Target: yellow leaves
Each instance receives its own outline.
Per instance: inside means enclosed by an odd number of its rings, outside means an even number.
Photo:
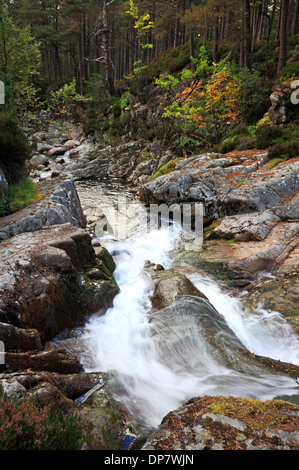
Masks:
[[[228,120],[232,122],[237,122],[240,116],[240,112],[238,104],[241,99],[241,84],[238,78],[231,74],[228,68],[225,67],[215,71],[206,87],[207,97],[207,110],[217,112],[218,116],[224,121]]]

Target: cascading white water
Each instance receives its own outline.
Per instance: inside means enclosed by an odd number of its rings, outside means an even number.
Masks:
[[[131,411],[148,427],[156,427],[167,413],[194,396],[213,395],[228,395],[269,399],[279,396],[288,396],[296,394],[296,385],[293,380],[277,375],[270,375],[258,369],[232,370],[224,364],[218,351],[214,352],[205,335],[205,324],[200,323],[201,317],[209,319],[215,317],[216,330],[215,335],[225,346],[229,355],[234,355],[234,345],[237,349],[243,346],[256,354],[298,364],[298,352],[297,337],[278,314],[259,311],[255,316],[244,312],[238,299],[231,297],[212,281],[197,274],[188,275],[192,281],[210,300],[213,306],[199,304],[196,299],[183,299],[175,305],[156,314],[150,313],[151,306],[150,297],[152,286],[144,268],[145,260],[171,267],[171,252],[178,242],[175,231],[164,229],[138,234],[138,229],[126,240],[116,241],[102,238],[101,242],[114,256],[117,266],[114,274],[120,290],[112,306],[104,316],[94,315],[87,324],[85,339],[88,343],[88,353],[81,357],[86,371],[98,371],[112,373],[125,392],[118,396]],[[221,327],[227,325],[232,332],[222,338]]]
[[[255,313],[250,313],[244,310],[239,299],[230,295],[220,288],[218,284],[207,276],[203,277],[201,274],[197,274],[186,275],[200,291],[205,294],[218,312],[223,315],[227,323],[248,350],[256,354],[294,364],[299,365],[299,356],[298,339],[291,327],[283,318],[279,313],[266,310],[262,308],[257,309]]]

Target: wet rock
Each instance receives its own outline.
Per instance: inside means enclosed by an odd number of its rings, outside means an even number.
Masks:
[[[156,264],[146,269],[150,274],[153,285],[153,291],[151,298],[152,305],[154,310],[160,310],[170,305],[177,300],[178,297],[191,295],[206,299],[206,298],[192,283],[185,275],[180,273],[175,270],[171,270],[157,269]]]
[[[117,399],[117,393],[115,393],[115,388],[112,381],[108,377],[101,382],[100,387],[94,390],[81,405],[77,412],[84,418],[91,422],[93,426],[94,441],[92,445],[92,449],[99,450],[105,450],[109,449],[118,450],[127,450],[126,443],[126,436],[130,436],[130,442],[138,439],[143,438],[143,432],[139,429],[138,425],[128,410]]]
[[[265,278],[260,280],[243,299],[244,305],[249,309],[254,310],[257,306],[268,311],[279,312],[289,321],[295,331],[299,334],[299,312],[298,308],[299,302],[299,273],[295,271],[282,275],[278,271],[275,277]]]
[[[263,402],[251,399],[227,397],[203,397],[201,398],[194,398],[176,410],[168,414],[162,421],[160,425],[147,440],[142,450],[148,451],[153,450],[157,451],[186,450],[296,450],[298,441],[299,406],[281,401],[269,401]]]

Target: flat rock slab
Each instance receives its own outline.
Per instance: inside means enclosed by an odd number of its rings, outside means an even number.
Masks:
[[[27,232],[31,232],[39,230],[46,226],[70,223],[75,226],[80,227],[84,227],[85,223],[85,219],[79,198],[73,181],[71,180],[50,181],[46,181],[38,185],[39,192],[44,196],[42,200],[32,204],[20,211],[6,217],[0,218],[0,242],[21,233]]]

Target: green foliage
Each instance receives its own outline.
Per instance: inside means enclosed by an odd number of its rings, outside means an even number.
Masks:
[[[50,93],[49,108],[54,115],[58,117],[62,117],[66,116],[72,112],[79,103],[86,103],[91,101],[91,98],[86,98],[78,93],[76,89],[76,82],[74,78],[70,83],[65,85],[57,90]]]
[[[8,204],[4,202],[0,202],[0,217],[3,217],[9,214],[9,208]]]
[[[262,149],[266,149],[277,142],[281,137],[282,135],[282,130],[279,126],[271,125],[266,125],[268,124],[264,125],[257,126],[255,134],[256,135],[257,143],[257,148]]]
[[[120,107],[122,111],[128,106],[130,97],[131,97],[131,93],[129,91],[125,91],[127,92],[123,93],[120,99]]]
[[[261,103],[265,98],[265,91],[261,85],[260,75],[245,68],[239,68],[233,63],[228,62],[227,57],[217,64],[211,63],[207,50],[202,46],[197,58],[192,58],[193,68],[185,68],[176,75],[169,74],[160,76],[156,82],[161,88],[168,91],[172,98],[171,104],[166,107],[163,114],[163,118],[172,122],[171,131],[176,130],[180,135],[176,141],[179,146],[184,146],[188,151],[192,148],[199,148],[203,146],[210,147],[219,143],[233,125],[241,123],[247,128],[248,123],[256,122],[257,109],[261,110]],[[246,139],[241,140],[230,136],[224,143],[224,150],[228,151],[235,148],[238,143],[244,148],[252,148],[255,142],[255,135],[249,135],[246,129]]]
[[[15,402],[4,395],[0,396],[0,431],[1,435],[0,446],[0,450],[80,450],[83,442],[89,440],[90,429],[79,416],[71,413],[64,415],[60,412],[52,411],[50,406],[41,407],[33,401],[26,398],[19,402]]]
[[[15,106],[19,115],[22,115],[25,109],[30,105],[32,109],[38,102],[37,92],[30,81],[33,76],[37,74],[40,61],[40,54],[39,45],[30,34],[30,25],[22,28],[16,25],[8,13],[7,9],[0,3],[0,74],[1,80],[5,82],[6,93],[4,110],[6,113],[8,107]]]
[[[150,15],[147,11],[139,16],[138,8],[134,4],[133,0],[129,0],[130,8],[126,13],[133,18],[135,22],[134,27],[136,30],[138,36],[142,42],[146,38],[148,31],[154,28],[154,23],[150,19]],[[153,44],[149,43],[145,43],[141,42],[142,49],[153,49]]]
[[[270,159],[281,159],[282,161],[299,156],[299,140],[295,141],[289,141],[276,144],[268,148],[268,155]]]
[[[9,186],[8,197],[8,204],[10,212],[15,212],[20,210],[32,203],[42,199],[43,196],[38,192],[36,184],[29,178],[25,178],[16,183]]]
[[[8,181],[11,182],[18,181],[24,174],[24,165],[30,154],[30,147],[26,138],[18,126],[16,121],[0,114],[0,163]]]

